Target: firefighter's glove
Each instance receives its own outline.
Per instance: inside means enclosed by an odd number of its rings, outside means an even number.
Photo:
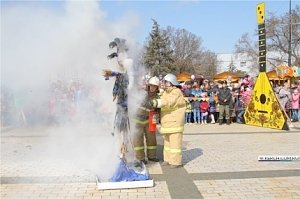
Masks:
[[[104,69],[103,72],[103,76],[106,77],[111,77],[116,76],[120,73],[106,69]]]

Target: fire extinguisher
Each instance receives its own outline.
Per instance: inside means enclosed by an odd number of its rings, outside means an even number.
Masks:
[[[154,111],[149,111],[149,123],[148,128],[149,132],[155,133],[156,131],[156,125],[158,122],[158,118],[159,120],[158,112]]]

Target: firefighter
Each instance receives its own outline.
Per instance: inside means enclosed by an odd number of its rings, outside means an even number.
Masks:
[[[171,74],[167,74],[164,78],[165,84],[165,90],[161,95],[160,99],[155,99],[149,102],[151,106],[157,108],[161,108],[161,126],[160,131],[164,137],[164,149],[163,151],[164,161],[161,165],[169,165],[173,168],[177,168],[182,166],[182,134],[184,129],[184,125],[185,113],[186,106],[183,94],[179,88],[179,84],[175,75]]]
[[[159,81],[158,77],[153,77],[149,79],[147,87],[146,86],[147,92],[145,99],[141,107],[139,107],[135,120],[136,128],[136,133],[134,137],[134,147],[136,158],[139,162],[136,164],[141,165],[141,163],[147,164],[147,161],[145,157],[145,150],[147,155],[148,161],[158,162],[159,160],[156,156],[156,146],[157,148],[156,135],[155,130],[149,128],[149,123],[156,125],[158,122],[158,118],[159,108],[153,108],[149,109],[147,105],[149,100],[157,99],[159,91]],[[152,118],[149,117],[150,110],[152,113]],[[146,146],[143,144],[146,143]]]

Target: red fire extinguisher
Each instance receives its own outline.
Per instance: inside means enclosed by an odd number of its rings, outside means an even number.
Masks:
[[[156,131],[156,125],[158,122],[158,112],[154,111],[150,111],[149,114],[149,123],[148,128],[149,132],[155,133]]]

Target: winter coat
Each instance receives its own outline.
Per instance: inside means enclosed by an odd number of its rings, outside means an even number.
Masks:
[[[191,94],[196,97],[200,97],[202,92],[202,90],[201,89],[195,90],[197,89],[192,89],[192,90]]]
[[[295,94],[297,93],[293,93],[292,96],[292,109],[299,109],[299,98],[300,94],[299,93]]]
[[[197,98],[193,103],[193,109],[199,110],[200,108],[200,102]]]
[[[161,110],[161,126],[160,131],[162,134],[173,133],[182,133],[184,129],[185,113],[186,107],[186,103],[184,99],[184,97],[180,89],[179,89],[175,87],[169,87],[163,92],[161,97],[159,100],[159,102]]]
[[[194,102],[196,101],[193,100],[191,101],[190,102],[191,106],[191,110],[195,109],[194,108]]]
[[[242,91],[241,98],[243,107],[246,108],[248,105],[251,99],[252,93],[252,91],[244,91],[243,93]]]
[[[188,88],[187,87],[184,91],[184,96],[189,97],[193,96],[192,95],[192,89]]]
[[[215,102],[214,97],[210,97],[209,100],[209,112],[212,113],[216,112],[216,100]]]
[[[287,88],[284,88],[280,89],[278,96],[279,94],[279,101],[282,107],[285,108],[286,108],[286,106],[287,102],[291,99],[291,95],[289,89]]]
[[[238,111],[245,110],[246,106],[245,108],[242,101],[242,97],[243,96],[239,95],[235,98],[235,108],[234,106],[235,111]]]
[[[218,96],[219,104],[222,105],[229,105],[231,101],[232,96],[231,92],[229,88],[225,87],[226,88],[220,88],[219,91]],[[223,101],[226,99],[226,102]]]
[[[203,99],[200,103],[200,112],[203,113],[208,112],[209,108],[209,104],[208,101],[204,100]]]
[[[212,93],[215,94],[219,91],[219,89],[217,85],[215,85],[211,90]]]
[[[186,113],[191,113],[192,111],[192,106],[190,102],[188,101],[186,101]]]

